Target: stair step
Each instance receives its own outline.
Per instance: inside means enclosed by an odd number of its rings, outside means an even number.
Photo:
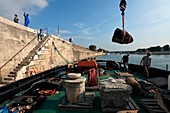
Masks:
[[[32,59],[30,57],[26,57],[22,60],[27,60]]]
[[[33,50],[36,50],[40,48],[39,46],[42,44],[37,45],[34,49],[33,47]]]
[[[11,80],[1,80],[1,84],[9,84],[15,81]]]
[[[21,64],[19,62],[17,66],[21,66]]]
[[[34,56],[36,52],[34,52],[36,51],[32,52],[27,56],[29,57],[33,57]]]
[[[15,78],[13,77],[6,77],[2,79],[5,80],[13,80],[14,82]]]
[[[21,66],[25,66],[29,64],[29,62],[21,62]]]
[[[21,64],[30,62],[32,60],[30,59],[23,59],[23,62],[22,60]]]
[[[15,67],[19,69],[22,67],[19,63],[18,66]]]
[[[49,54],[49,51],[47,50],[41,50],[41,54]]]
[[[14,71],[11,71],[10,74],[16,74],[18,72]]]
[[[16,77],[16,74],[9,74],[8,77]]]
[[[12,70],[16,72],[22,67],[19,67],[14,69]]]
[[[2,87],[6,85],[7,84],[0,84],[0,87]]]

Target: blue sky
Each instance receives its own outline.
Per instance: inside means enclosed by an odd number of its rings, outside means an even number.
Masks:
[[[13,20],[13,15],[18,14],[20,20],[19,23],[23,25],[23,13],[25,12],[29,13],[31,21],[29,27],[35,29],[44,28],[48,28],[49,34],[57,35],[58,31],[58,24],[60,29],[61,38],[68,40],[72,36],[74,40],[74,43],[88,48],[91,45],[95,45],[99,48],[101,48],[112,51],[122,51],[135,50],[139,48],[146,48],[156,46],[163,46],[170,43],[170,15],[169,8],[170,4],[169,0],[126,0],[127,6],[125,13],[125,29],[131,34],[134,39],[134,42],[130,44],[122,45],[111,41],[113,33],[116,28],[122,28],[121,11],[120,13],[119,4],[120,0],[0,0],[0,16],[4,17],[8,19]]]

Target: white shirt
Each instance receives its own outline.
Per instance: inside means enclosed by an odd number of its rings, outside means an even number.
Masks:
[[[151,62],[151,58],[148,56],[144,56],[142,59],[141,64],[144,66],[150,66]]]

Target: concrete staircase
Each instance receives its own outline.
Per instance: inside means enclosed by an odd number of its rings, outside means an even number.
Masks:
[[[48,35],[44,37],[44,40],[43,40],[31,50],[29,54],[18,64],[17,65],[6,77],[2,78],[1,77],[0,83],[0,87],[11,83],[15,81],[17,76],[18,71],[20,71],[20,69],[24,66],[30,65],[29,64],[33,59],[34,57],[41,48],[41,47],[45,45],[44,41],[45,42],[50,36]]]

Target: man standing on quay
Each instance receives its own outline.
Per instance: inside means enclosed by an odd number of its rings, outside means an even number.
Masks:
[[[28,27],[29,22],[30,24],[29,14],[24,13],[24,16],[23,14],[25,21],[24,22],[24,26]]]

